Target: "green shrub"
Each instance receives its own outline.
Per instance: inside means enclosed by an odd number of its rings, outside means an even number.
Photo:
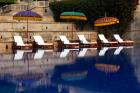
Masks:
[[[15,0],[0,0],[0,4],[8,4],[15,3],[17,1]]]
[[[122,30],[120,29],[125,29],[130,23],[133,20],[134,12],[136,8],[137,2],[139,1],[135,0],[65,0],[61,1],[57,1],[53,2],[50,3],[50,7],[54,15],[55,20],[57,21],[61,21],[60,18],[59,19],[61,13],[67,11],[76,11],[85,13],[86,17],[87,15],[88,21],[85,23],[90,25],[93,26],[95,20],[101,17],[104,17],[106,13],[106,16],[112,16],[117,17],[120,21],[119,27],[121,27],[118,29]]]

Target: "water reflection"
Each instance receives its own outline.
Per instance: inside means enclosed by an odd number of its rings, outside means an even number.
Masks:
[[[65,56],[61,56],[64,51],[59,51],[37,50],[36,52],[24,51],[16,51],[15,54],[1,54],[0,65],[0,91],[4,93],[45,93],[43,92],[52,93],[94,93],[92,92],[101,93],[138,93],[140,92],[139,87],[139,83],[136,75],[135,74],[135,65],[132,65],[131,58],[131,51],[133,51],[135,47],[133,48],[125,48],[120,47],[118,48],[110,48],[107,50],[101,55],[99,55],[103,49],[88,49],[72,50],[68,50],[68,52],[66,52]],[[19,55],[20,53],[20,56],[16,56]]]

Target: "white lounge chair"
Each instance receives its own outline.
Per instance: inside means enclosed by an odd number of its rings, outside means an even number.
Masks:
[[[112,41],[108,41],[104,35],[102,34],[97,35],[99,36],[99,38],[103,44],[105,46],[109,46],[114,47],[118,46],[118,42]]]
[[[109,48],[110,47],[103,47],[99,52],[99,56],[104,56],[107,51]]]
[[[133,45],[134,42],[129,40],[125,41],[121,38],[119,34],[114,34],[114,38],[118,41],[118,43],[125,46],[126,45],[131,45],[129,46]]]
[[[42,48],[53,48],[53,43],[45,43],[42,37],[38,35],[39,36],[33,36],[34,40],[35,40],[36,44]]]
[[[119,55],[122,50],[123,50],[123,46],[118,47],[115,51],[114,54],[115,55]]]
[[[97,47],[97,45],[98,47],[97,42],[88,42],[86,39],[84,35],[78,35],[78,37],[81,43],[84,47]]]
[[[22,49],[31,49],[32,48],[32,44],[24,44],[23,40],[21,36],[14,36],[14,42],[17,44],[13,46],[15,47],[13,48]]]
[[[65,35],[61,35],[59,36],[61,41],[62,41],[65,46],[65,48],[79,48],[79,43],[73,43],[69,41]]]

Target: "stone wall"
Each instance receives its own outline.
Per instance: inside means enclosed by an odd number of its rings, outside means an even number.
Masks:
[[[41,22],[32,22],[34,21],[30,22],[24,21],[20,22],[16,21],[18,22],[0,22],[0,28],[1,26],[0,31],[27,31],[27,27],[28,27],[28,31],[66,31],[75,30],[75,28],[73,24],[71,23],[62,23],[64,22],[59,23],[55,23]]]

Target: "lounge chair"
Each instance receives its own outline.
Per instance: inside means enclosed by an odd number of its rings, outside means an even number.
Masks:
[[[97,42],[88,42],[85,37],[84,35],[78,35],[78,37],[80,41],[80,45],[82,45],[84,47],[98,47],[98,46]]]
[[[21,36],[14,36],[14,44],[13,48],[16,49],[32,49],[32,44],[24,44],[23,40]]]
[[[121,38],[119,34],[114,34],[114,38],[117,40],[120,45],[125,46],[132,46],[134,42],[129,40],[125,41]]]
[[[49,49],[53,48],[53,43],[45,43],[42,37],[40,36],[33,36],[34,39],[36,43],[39,48],[49,48]]]
[[[110,47],[114,47],[118,46],[118,42],[112,41],[108,41],[104,35],[102,34],[100,34],[98,35],[100,40],[101,40],[101,43],[105,46]]]
[[[59,36],[61,41],[63,42],[64,48],[79,48],[79,43],[73,43],[69,41],[65,35],[61,35]]]
[[[109,48],[110,47],[103,47],[99,52],[99,56],[104,56],[107,51]]]

